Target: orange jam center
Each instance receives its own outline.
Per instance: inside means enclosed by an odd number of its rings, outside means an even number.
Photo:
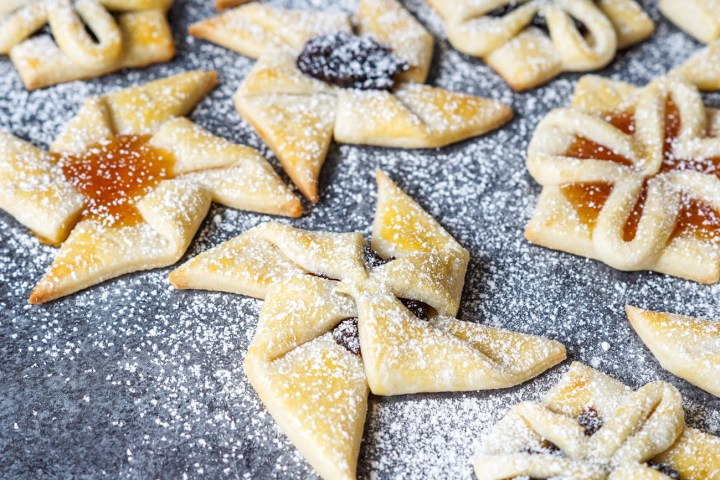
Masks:
[[[683,195],[681,207],[671,239],[683,236],[693,236],[705,240],[712,240],[720,243],[720,215],[704,202]],[[713,175],[720,177],[720,158],[696,159],[677,159],[674,154],[674,143],[679,134],[681,119],[679,109],[672,99],[668,99],[665,108],[665,123],[663,153],[663,161],[660,172],[691,170]],[[562,192],[575,208],[581,221],[592,230],[596,223],[597,217],[612,191],[612,185],[601,183],[589,183],[585,184],[571,184],[560,187]],[[564,154],[572,158],[603,160],[629,166],[633,165],[631,161],[608,148],[584,137],[577,136]],[[648,186],[646,181],[623,230],[623,239],[628,242],[635,238],[647,197]],[[635,133],[634,113],[629,111],[605,114],[602,118],[627,134]]]
[[[594,227],[600,211],[612,192],[613,188],[612,184],[604,183],[580,183],[578,184],[568,184],[561,187],[561,191],[572,204],[576,210],[581,222],[588,226],[592,230]]]
[[[58,155],[57,160],[66,178],[86,199],[83,219],[91,219],[99,221],[108,226],[116,225],[123,226],[134,225],[140,222],[142,218],[136,207],[137,202],[163,179],[170,178],[174,159],[170,154],[149,145],[149,136],[128,135],[115,137],[95,144],[79,155]]]
[[[615,152],[611,149],[585,137],[581,136],[576,136],[565,152],[565,156],[581,159],[589,159],[602,160],[616,163],[627,166],[632,166],[633,164],[631,160]],[[630,134],[634,133],[634,114],[631,112],[619,112],[615,114],[604,115],[603,119],[625,133]]]

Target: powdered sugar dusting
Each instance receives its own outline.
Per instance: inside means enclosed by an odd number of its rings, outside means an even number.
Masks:
[[[43,307],[28,307],[26,297],[57,251],[42,245],[6,214],[0,212],[0,359],[7,368],[0,369],[0,446],[4,476],[104,474],[115,477],[309,478],[312,472],[257,399],[242,370],[243,356],[256,327],[260,302],[235,295],[173,290],[167,280],[168,269],[125,276]],[[538,121],[554,108],[568,105],[577,75],[565,75],[543,88],[517,95],[484,64],[449,49],[445,40],[438,40],[429,83],[453,90],[494,98],[513,105],[517,120],[492,134],[441,150],[408,151],[333,144],[320,179],[320,203],[291,225],[318,230],[362,232],[369,239],[375,188],[372,172],[381,167],[472,253],[461,309],[461,318],[560,340],[567,345],[569,357],[588,363],[636,388],[654,379],[668,380],[682,392],[689,425],[720,435],[720,400],[663,371],[632,330],[622,309],[626,303],[705,318],[720,318],[719,289],[650,273],[620,273],[596,262],[528,245],[522,234],[540,190],[524,166],[528,141]],[[468,478],[483,432],[496,423],[509,407],[523,400],[539,400],[567,367],[559,367],[526,385],[506,391],[372,398],[359,463],[359,477],[428,478]],[[214,14],[211,2],[177,2],[169,15],[180,53],[171,64],[25,93],[8,60],[0,59],[0,127],[43,148],[50,144],[87,96],[195,68],[218,68],[221,84],[193,111],[192,119],[211,132],[229,140],[259,148],[280,169],[267,148],[235,111],[230,98],[255,61],[185,35],[187,24]],[[654,38],[618,56],[604,75],[642,85],[676,65],[700,45],[661,19],[652,1],[642,3],[659,24]],[[213,206],[186,258],[236,236],[270,217]],[[438,36],[443,32],[437,15],[420,0],[409,0],[403,3]],[[321,0],[269,1],[273,5],[303,8],[329,7]],[[354,12],[353,0],[333,1],[333,8]],[[720,96],[705,95],[706,103],[720,107]]]

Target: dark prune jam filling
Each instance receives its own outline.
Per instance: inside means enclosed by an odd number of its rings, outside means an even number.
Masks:
[[[382,257],[374,250],[370,247],[366,246],[362,248],[363,259],[367,269],[376,268],[382,266],[394,260],[394,258],[385,259]]]
[[[423,302],[417,300],[407,299],[400,299],[404,306],[414,314],[417,318],[424,320],[428,320],[431,307],[427,304]]]
[[[353,354],[360,356],[361,352],[358,325],[358,318],[349,318],[340,322],[332,331],[332,335],[335,342]]]
[[[659,464],[655,463],[651,461],[647,463],[648,466],[669,477],[675,480],[680,480],[680,476],[678,471],[675,468],[668,464],[663,463]]]
[[[511,12],[517,8],[519,4],[515,1],[506,4],[502,6],[498,7],[491,11],[486,14],[487,16],[496,17],[501,17]]]
[[[312,38],[306,43],[297,60],[297,66],[303,73],[317,79],[342,88],[368,90],[389,90],[393,88],[396,75],[409,70],[409,65],[393,54],[392,50],[378,43],[368,36],[355,36],[341,31]]]
[[[552,442],[544,438],[541,442],[539,447],[528,447],[522,451],[522,453],[535,454],[542,454],[547,453],[560,455],[562,452],[560,448]]]
[[[328,280],[332,280],[331,278],[325,275],[311,272],[306,272],[306,276],[307,275],[323,279]]]
[[[539,447],[529,447],[523,450],[522,453],[533,454],[545,454],[562,455],[563,453],[559,447],[553,443],[546,439],[543,439]],[[548,480],[545,478],[523,476],[518,477],[513,477],[509,480]]]
[[[546,17],[541,13],[537,13],[530,24],[540,29],[544,32],[549,35],[550,33],[549,28]],[[574,17],[571,17],[573,21],[575,28],[577,29],[581,36],[585,37],[589,33],[589,29],[583,22],[579,20]]]
[[[494,9],[486,14],[487,16],[494,17],[502,17],[513,11],[519,7],[520,3],[516,1],[512,1],[502,6]],[[549,35],[549,29],[546,18],[542,13],[538,12],[533,18],[531,25],[540,29]],[[588,27],[581,21],[573,17],[572,17],[575,27],[584,38],[589,32]]]
[[[584,432],[586,436],[592,436],[603,426],[603,422],[595,408],[591,406],[586,406],[583,411],[579,414],[577,419],[579,424],[584,428]]]

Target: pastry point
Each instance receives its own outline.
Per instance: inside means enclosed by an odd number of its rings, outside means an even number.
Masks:
[[[674,314],[650,311],[627,305],[626,311],[631,324],[638,335],[665,369],[720,398],[720,323]]]

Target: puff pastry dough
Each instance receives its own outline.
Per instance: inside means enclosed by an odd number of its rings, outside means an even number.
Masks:
[[[235,208],[296,217],[302,212],[300,203],[259,153],[251,148],[232,144],[209,133],[183,117],[216,85],[216,72],[195,71],[88,99],[47,153],[8,134],[0,133],[0,206],[48,243],[62,245],[55,260],[30,297],[32,303],[46,302],[125,273],[170,265],[182,256],[213,200]],[[164,162],[162,169],[151,169],[147,165]],[[95,191],[105,192],[96,199]]]
[[[541,85],[565,71],[588,71],[600,69],[612,61],[618,49],[627,47],[650,37],[655,27],[650,18],[634,0],[533,0],[529,1],[499,0],[427,0],[442,17],[448,38],[453,47],[469,55],[480,57],[516,90],[521,91]]]
[[[165,15],[173,0],[16,0],[0,4],[0,54],[9,55],[26,87],[30,90],[75,80],[94,78],[125,68],[135,68],[168,61],[175,55],[175,49],[171,33]],[[52,34],[33,35],[48,23]]]
[[[664,382],[649,383],[636,391],[594,369],[575,362],[561,381],[545,397],[541,403],[525,402],[514,406],[486,437],[474,462],[475,472],[479,480],[497,480],[521,477],[584,480],[612,480],[680,478],[684,480],[717,479],[720,471],[720,439],[685,426],[682,396],[672,385]]]
[[[683,30],[701,42],[708,43],[720,39],[720,1],[716,0],[659,0],[659,7],[663,14]]]
[[[626,310],[631,324],[639,336],[665,369],[720,398],[720,323],[674,314],[650,311],[627,305]]]
[[[652,270],[704,283],[716,283],[720,277],[720,137],[717,110],[705,108],[699,90],[689,82],[701,83],[710,78],[693,68],[701,61],[717,61],[718,49],[705,49],[669,76],[657,80],[642,88],[597,77],[584,77],[577,85],[571,108],[555,110],[539,123],[529,146],[527,165],[531,174],[543,187],[536,209],[526,231],[526,237],[533,243],[596,259],[620,270]]]
[[[380,395],[504,388],[524,382],[566,358],[564,347],[557,342],[453,319],[458,310],[469,254],[432,218],[380,171],[377,175],[379,190],[370,250],[359,233],[310,232],[274,223],[266,223],[189,261],[171,274],[171,282],[177,287],[228,291],[265,299],[257,329],[246,357],[246,372],[255,389],[277,423],[323,478],[354,478],[369,392]],[[423,302],[431,313],[425,319],[412,312],[409,301]],[[357,334],[345,343],[333,340],[353,329],[349,319],[357,319]]]
[[[270,146],[291,178],[307,198],[314,202],[318,201],[317,186],[319,173],[333,137],[338,142],[402,148],[430,148],[439,147],[488,132],[507,122],[513,116],[510,108],[500,102],[424,85],[433,50],[433,38],[417,20],[395,0],[359,0],[356,25],[352,25],[348,15],[338,13],[285,10],[254,3],[242,6],[191,26],[190,33],[259,60],[237,91],[235,98],[236,108]],[[352,32],[368,35],[389,48],[410,67],[399,79],[393,91],[342,89],[304,75],[296,66],[298,54],[310,38],[336,32]]]

